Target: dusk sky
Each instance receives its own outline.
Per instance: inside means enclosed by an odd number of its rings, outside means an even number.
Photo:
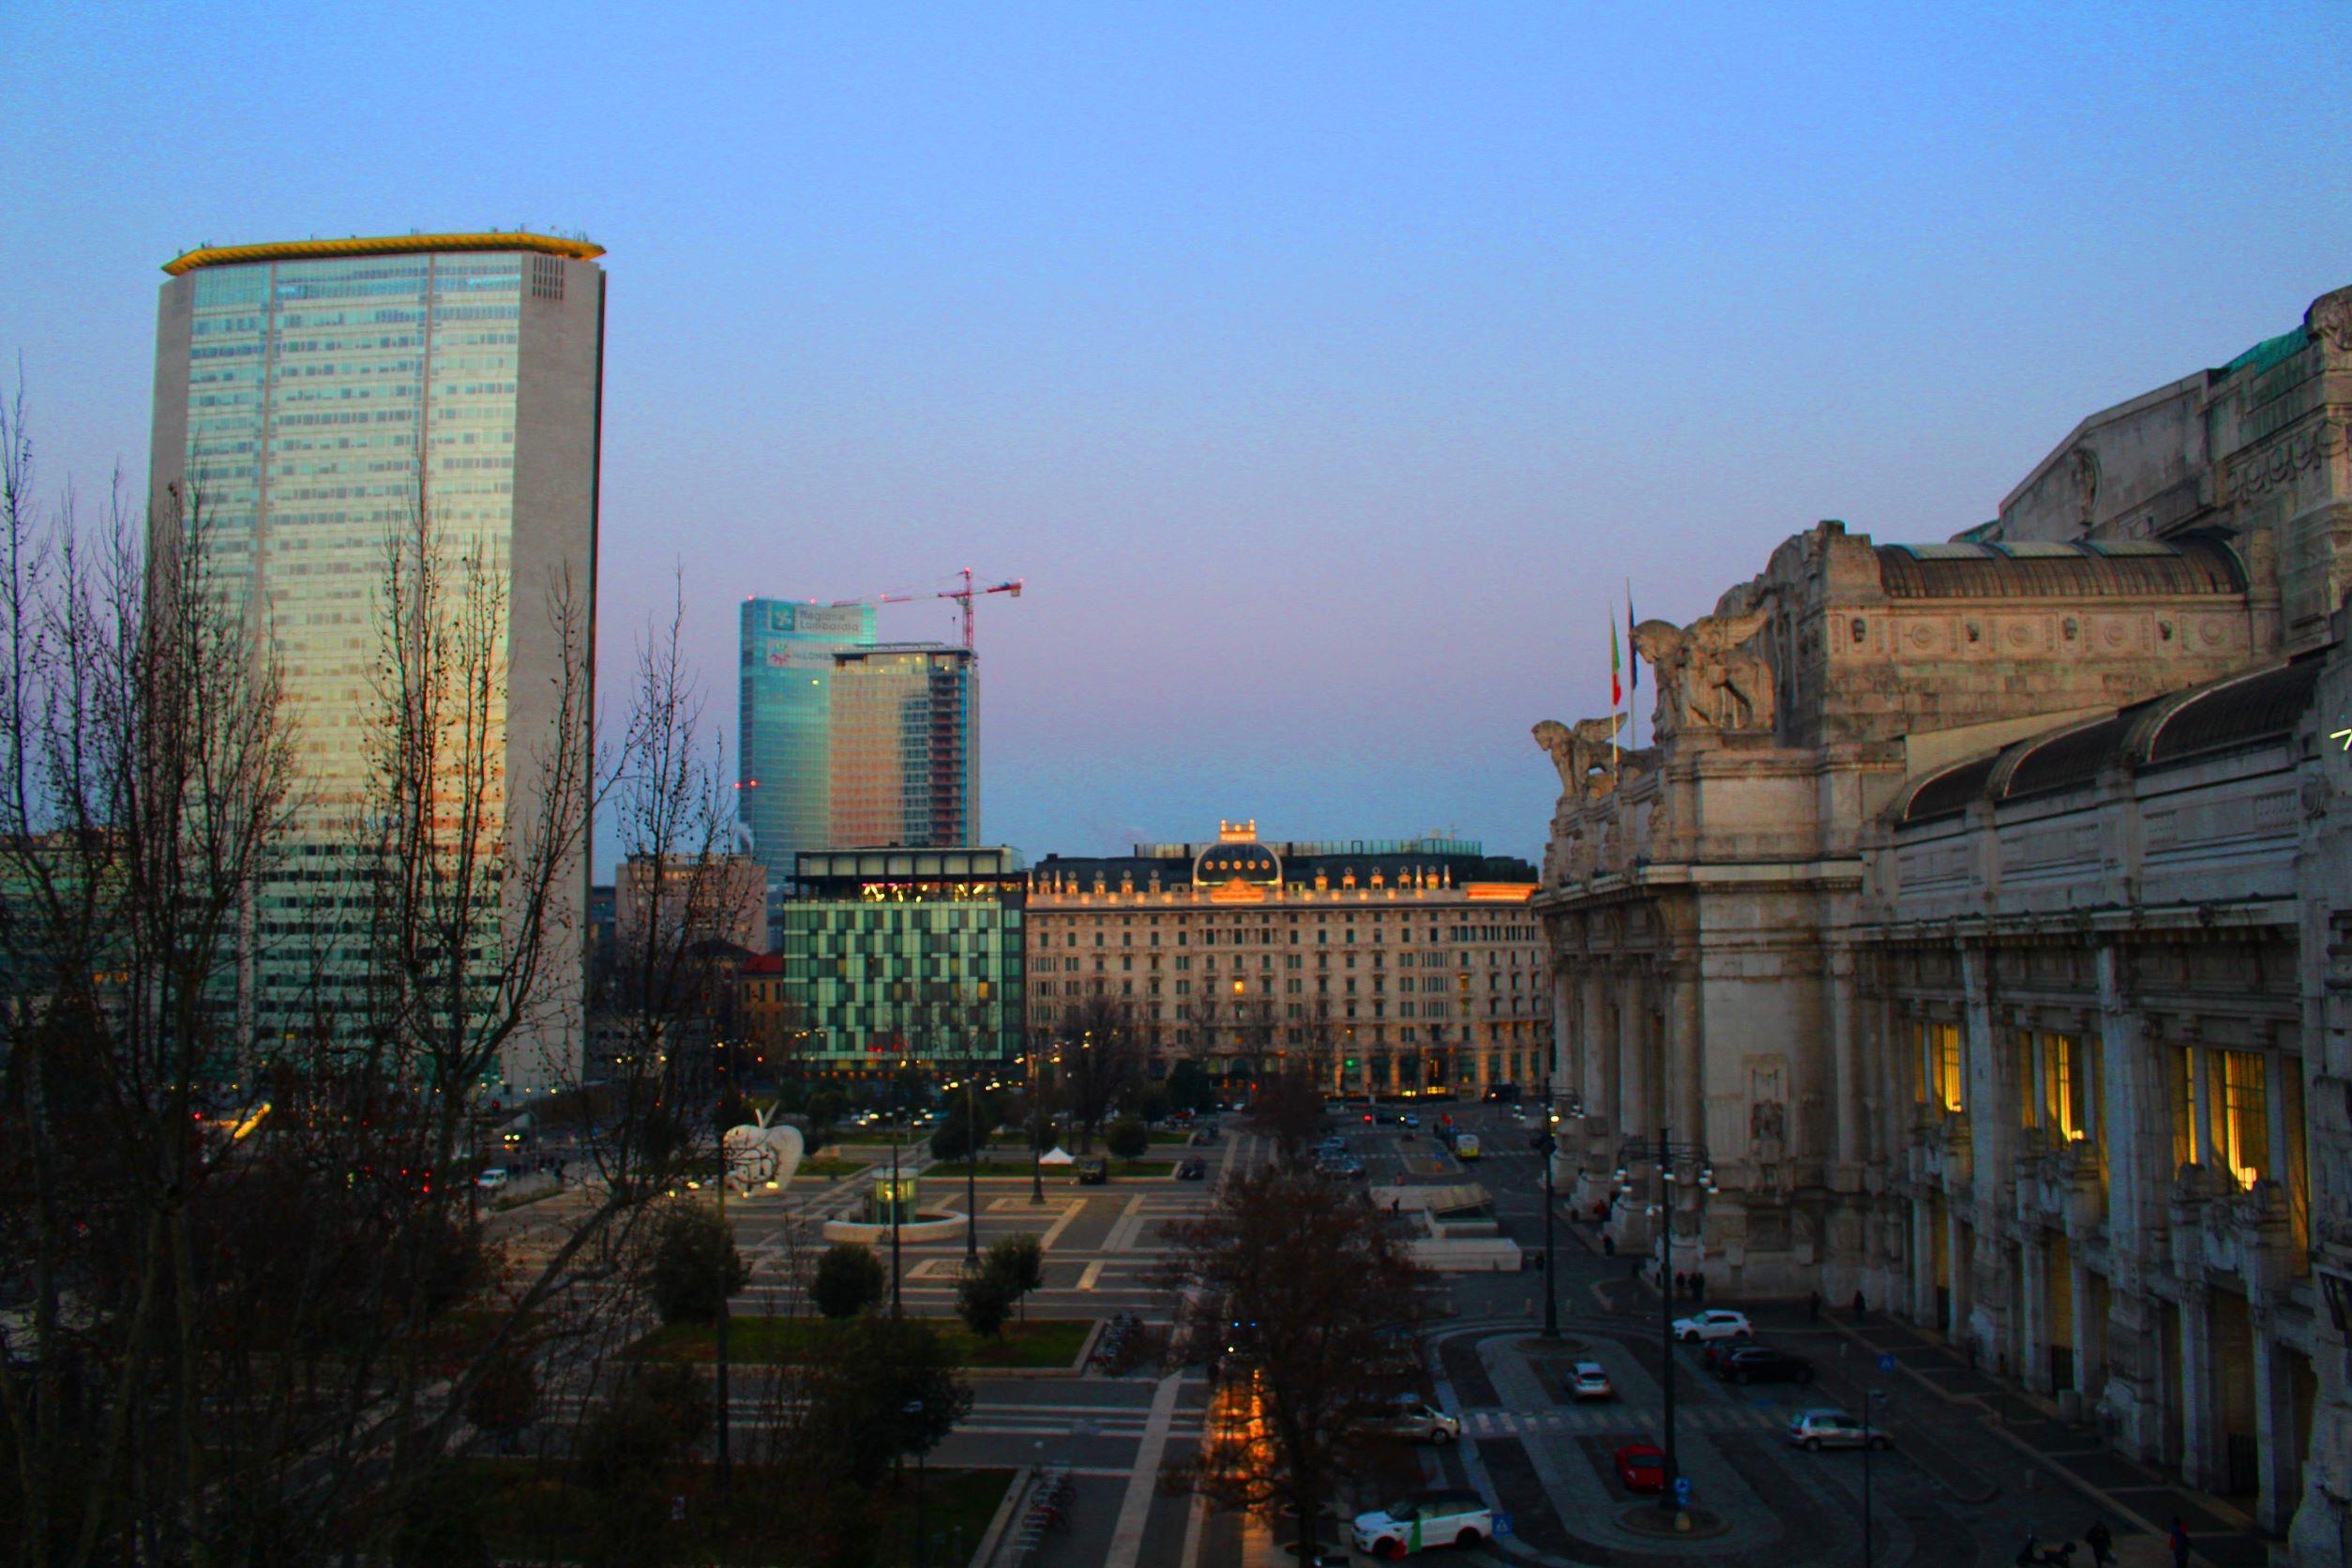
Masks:
[[[1608,618],[1629,579],[1644,617],[1698,615],[1787,535],[1829,516],[1884,540],[1938,538],[1980,521],[2081,416],[2286,331],[2314,295],[2352,282],[2352,24],[2334,4],[2186,7],[1408,5],[1123,6],[58,5],[0,6],[0,354],[22,359],[48,480],[97,492],[117,460],[143,486],[158,264],[196,244],[522,226],[585,234],[610,249],[600,611],[608,678],[682,573],[712,717],[732,731],[736,601],[941,585],[959,566],[1029,584],[982,606],[984,835],[1036,856],[1212,835],[1219,816],[1255,815],[1272,837],[1391,837],[1446,827],[1535,858],[1558,786],[1528,727],[1606,711]],[[951,606],[886,608],[884,636],[954,638]]]

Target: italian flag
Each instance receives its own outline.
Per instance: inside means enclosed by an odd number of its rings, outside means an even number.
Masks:
[[[1613,611],[1610,617],[1610,686],[1612,713],[1616,710],[1621,701],[1623,694],[1621,680],[1621,652]]]

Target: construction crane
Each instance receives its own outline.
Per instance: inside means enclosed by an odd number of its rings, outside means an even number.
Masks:
[[[1005,592],[1018,598],[1023,591],[1024,580],[1011,580],[991,585],[974,587],[972,569],[966,567],[958,573],[962,580],[960,588],[934,592],[913,591],[882,593],[858,598],[832,601],[832,607],[839,608],[868,604],[917,601],[929,598],[960,600],[962,621],[962,645],[967,651],[974,649],[974,601],[977,596]]]

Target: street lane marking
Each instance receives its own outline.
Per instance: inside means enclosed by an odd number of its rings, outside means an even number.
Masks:
[[[1105,1561],[1105,1568],[1135,1568],[1139,1555],[1151,1505],[1155,1491],[1181,1382],[1180,1374],[1171,1374],[1160,1380]]]
[[[1077,1286],[1078,1289],[1083,1291],[1093,1291],[1105,1265],[1102,1260],[1098,1259],[1087,1264],[1080,1276]]]

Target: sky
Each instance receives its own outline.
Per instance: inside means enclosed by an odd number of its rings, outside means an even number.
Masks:
[[[1212,836],[1219,818],[1254,816],[1270,837],[1385,837],[1448,829],[1501,853],[1538,856],[1558,783],[1529,726],[1608,711],[1608,629],[1629,586],[1641,616],[1689,620],[1820,517],[1886,540],[1939,538],[1976,523],[2086,414],[2230,357],[2352,279],[2351,34],[2340,2],[2301,5],[86,5],[12,0],[0,18],[0,381],[23,374],[48,483],[101,491],[115,465],[143,487],[158,265],[197,244],[522,226],[584,233],[609,249],[599,657],[610,690],[677,587],[713,724],[732,730],[736,601],[942,587],[959,567],[1028,586],[982,602],[983,837],[1043,856]],[[886,606],[885,637],[954,639],[952,605]]]

